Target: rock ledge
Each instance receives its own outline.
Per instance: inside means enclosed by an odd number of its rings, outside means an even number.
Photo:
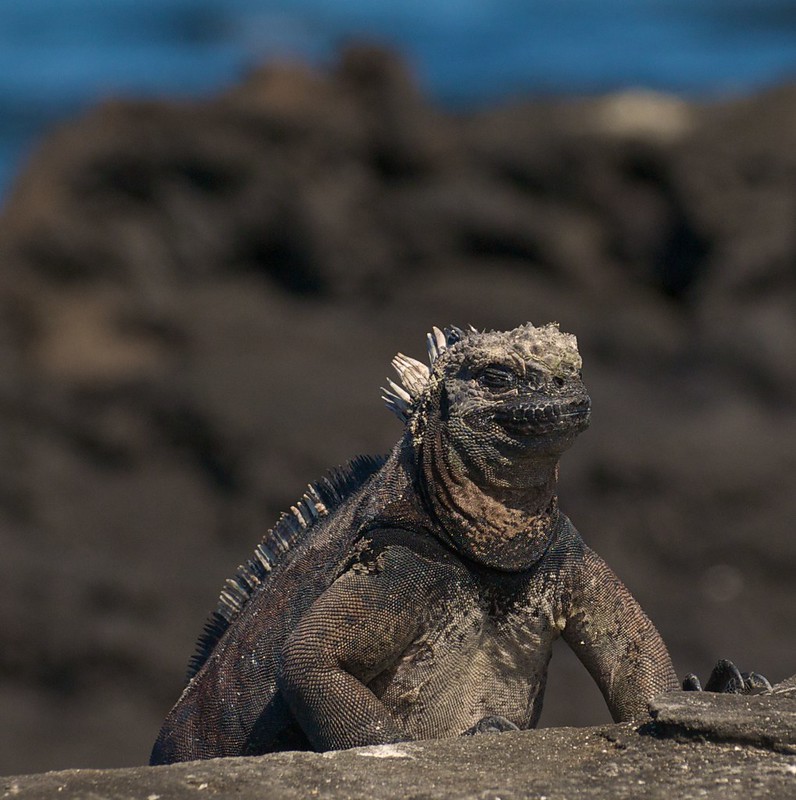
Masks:
[[[324,754],[293,752],[258,757],[223,759],[166,766],[108,770],[73,770],[5,778],[0,783],[3,798],[112,798],[116,800],[146,800],[256,796],[266,791],[271,798],[302,798],[316,796],[332,798],[371,797],[476,798],[510,800],[514,798],[624,798],[642,795],[646,798],[697,797],[706,798],[793,798],[796,780],[796,701],[791,690],[763,696],[747,697],[676,693],[656,698],[651,707],[652,720],[641,727],[625,724],[586,728],[555,728],[477,737],[370,747]]]

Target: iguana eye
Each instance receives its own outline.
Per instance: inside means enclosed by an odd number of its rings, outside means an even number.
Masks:
[[[513,371],[506,367],[494,364],[484,368],[478,376],[479,383],[488,388],[495,391],[504,391],[514,387],[517,381],[517,376]]]

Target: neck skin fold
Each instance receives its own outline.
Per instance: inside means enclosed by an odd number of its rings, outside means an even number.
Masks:
[[[544,455],[519,467],[516,481],[496,481],[490,484],[487,477],[472,474],[483,470],[468,469],[444,439],[444,434],[438,430],[426,430],[415,448],[421,492],[426,510],[432,518],[437,535],[459,553],[483,565],[506,571],[518,571],[530,568],[540,559],[554,537],[559,517],[557,497],[558,457]],[[512,483],[517,489],[497,484]]]

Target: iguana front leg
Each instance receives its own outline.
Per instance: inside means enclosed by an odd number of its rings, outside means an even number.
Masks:
[[[665,645],[654,626],[620,580],[597,554],[586,548],[580,565],[576,566],[571,576],[571,599],[563,636],[593,677],[604,696],[615,721],[626,721],[646,714],[648,702],[658,693],[678,688],[678,681]]]
[[[433,603],[435,572],[414,553],[403,547],[389,547],[380,553],[374,570],[350,571],[342,575],[313,605],[303,616],[285,646],[279,686],[296,719],[314,748],[321,751],[411,740],[412,736],[366,684],[402,653],[421,631],[425,613]]]

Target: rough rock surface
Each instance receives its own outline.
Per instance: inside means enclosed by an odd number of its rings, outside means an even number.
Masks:
[[[144,763],[159,723],[179,692],[188,655],[221,584],[306,483],[359,452],[383,453],[398,437],[396,423],[381,406],[378,388],[397,349],[419,356],[429,325],[450,323],[500,328],[555,319],[578,336],[594,406],[593,425],[563,462],[561,503],[587,540],[616,570],[660,628],[679,671],[706,674],[719,656],[779,679],[796,665],[796,542],[792,529],[796,514],[796,226],[796,86],[724,103],[696,104],[645,93],[578,100],[528,101],[457,117],[434,108],[417,92],[400,61],[361,47],[324,73],[297,67],[265,67],[225,94],[202,102],[109,102],[53,132],[32,157],[0,216],[0,665],[0,773]],[[603,703],[588,676],[563,648],[554,658],[543,723],[562,726],[608,722]]]
[[[0,779],[1,797],[18,799],[103,797],[112,800],[141,800],[154,797],[195,798],[256,796],[265,791],[272,798],[353,797],[481,798],[491,800],[527,797],[554,800],[693,797],[790,799],[796,786],[796,699],[782,695],[752,697],[678,694],[657,697],[652,715],[657,719],[640,727],[628,724],[576,729],[559,728],[370,747],[320,754],[290,752],[254,758],[219,759],[168,766],[110,770],[74,770]]]
[[[738,742],[746,742],[762,747],[796,753],[796,698],[772,694],[743,697],[729,695],[673,693],[659,696],[650,704],[650,711],[657,730]]]

